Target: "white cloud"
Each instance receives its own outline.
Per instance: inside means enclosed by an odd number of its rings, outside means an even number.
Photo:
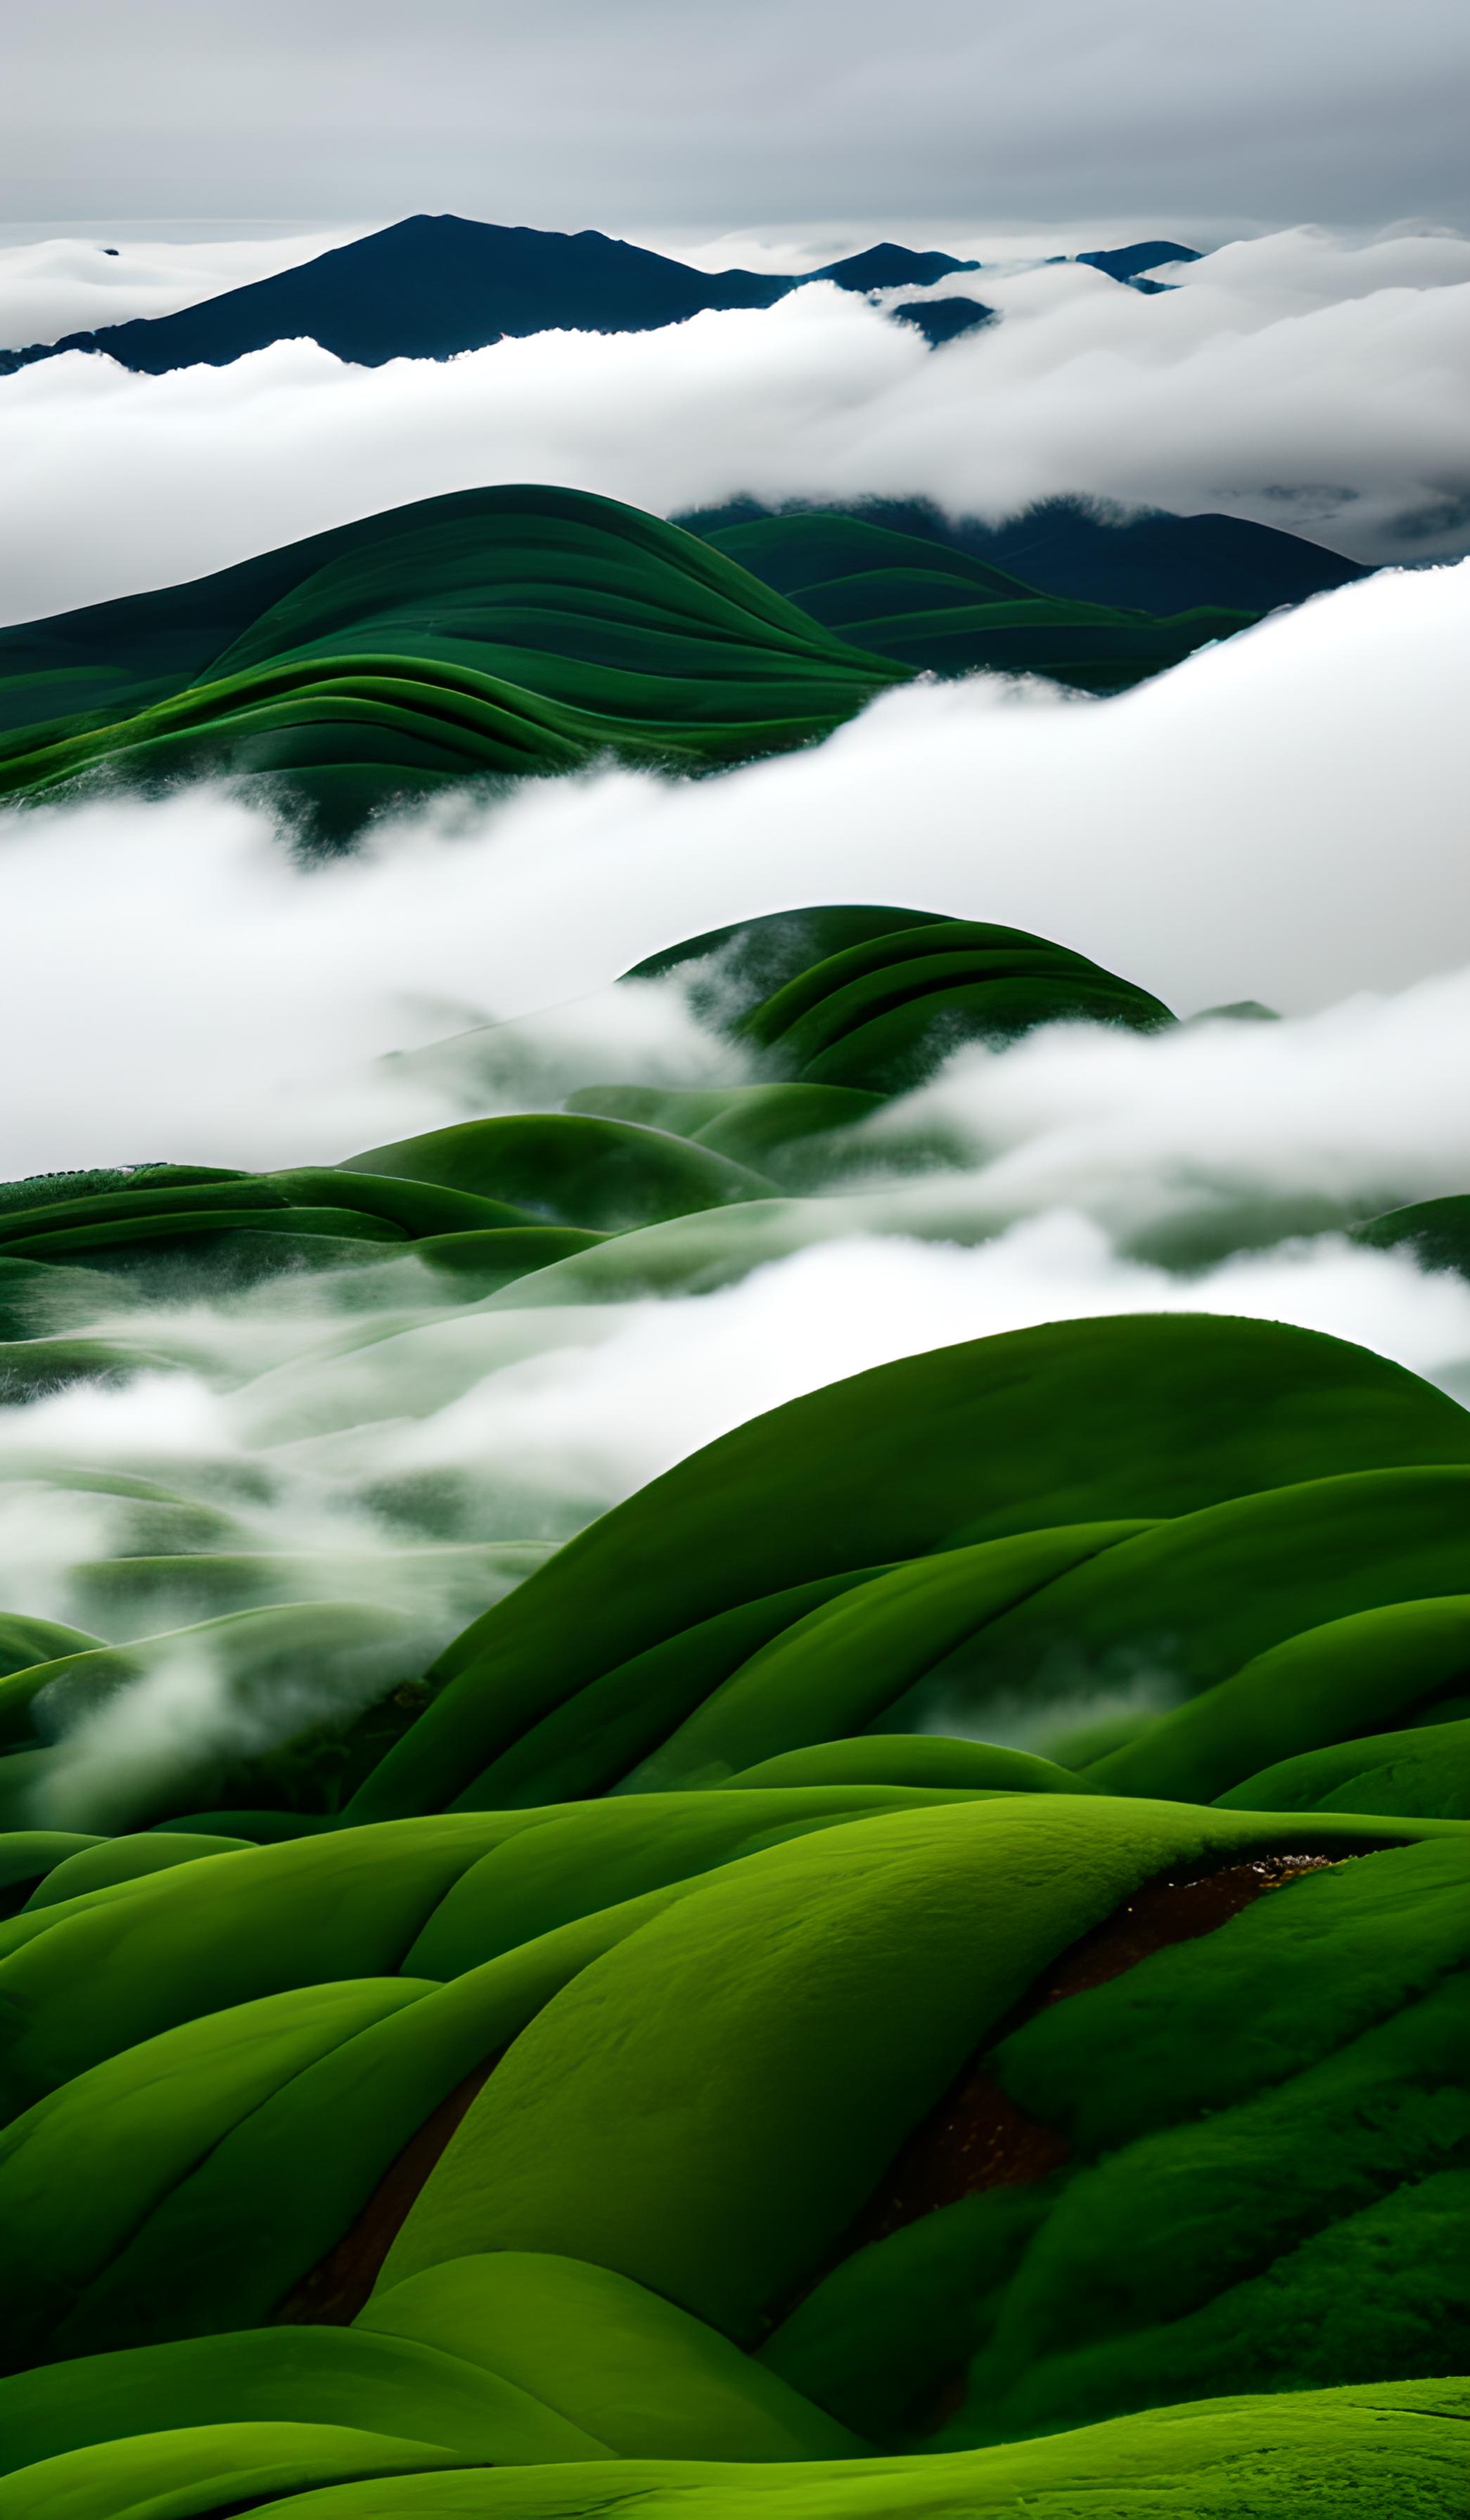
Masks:
[[[1117,1235],[1131,1235],[1169,1217],[1234,1208],[1247,1198],[1315,1197],[1368,1212],[1470,1191],[1470,972],[1460,971],[1387,998],[1366,995],[1280,1024],[1217,1020],[1154,1036],[1075,1026],[1047,1027],[1001,1055],[977,1046],[959,1054],[931,1085],[882,1111],[860,1136],[902,1169],[906,1150],[930,1137],[965,1169],[986,1211],[1000,1217],[1076,1203]]]
[[[342,1598],[416,1614],[433,1646],[539,1559],[519,1544],[561,1538],[723,1432],[808,1390],[912,1353],[1054,1321],[1145,1312],[1206,1312],[1294,1323],[1369,1347],[1462,1394],[1470,1385],[1470,1287],[1452,1275],[1423,1275],[1408,1255],[1365,1250],[1333,1238],[1285,1244],[1184,1278],[1119,1254],[1097,1223],[1053,1206],[970,1248],[892,1233],[848,1234],[787,1254],[717,1293],[579,1307],[524,1298],[412,1326],[386,1311],[342,1319],[303,1349],[297,1320],[292,1367],[220,1391],[194,1370],[143,1375],[136,1384],[0,1414],[0,1604],[129,1637],[168,1624],[139,1592],[98,1593],[99,1560],[129,1555],[125,1503],[75,1494],[66,1479],[108,1461],[208,1507],[235,1488],[242,1546],[259,1553],[265,1598]],[[459,1514],[484,1548],[426,1547],[413,1519],[422,1510]],[[228,1309],[217,1315],[215,1378],[226,1377],[236,1324]],[[290,1294],[270,1298],[291,1320]]]
[[[419,1667],[468,1619],[540,1560],[515,1545],[528,1531],[564,1536],[731,1427],[826,1382],[921,1350],[1058,1320],[1145,1312],[1210,1312],[1294,1323],[1362,1343],[1463,1391],[1470,1376],[1470,1288],[1454,1277],[1424,1278],[1409,1259],[1326,1239],[1233,1261],[1187,1282],[1119,1256],[1095,1223],[1054,1208],[971,1250],[878,1236],[848,1237],[791,1254],[715,1295],[608,1306],[595,1321],[554,1305],[460,1316],[458,1383],[433,1403],[420,1371],[432,1328],[393,1336],[386,1317],[361,1319],[352,1350],[338,1328],[314,1380],[294,1373],[266,1410],[258,1383],[221,1397],[189,1373],[81,1395],[0,1416],[0,1604],[77,1619],[115,1639],[159,1632],[158,1600],[140,1622],[136,1596],[97,1608],[96,1566],[110,1545],[127,1554],[120,1507],[68,1491],[62,1437],[70,1432],[73,1467],[119,1456],[183,1497],[213,1505],[230,1474],[253,1495],[242,1516],[262,1552],[264,1596],[272,1600],[335,1598],[380,1608],[384,1624],[339,1652],[287,1661],[241,1691],[207,1634],[145,1651],[146,1676],[72,1722],[38,1787],[37,1816],[46,1825],[125,1826],[161,1778],[187,1775],[208,1753],[250,1755],[325,1715],[372,1697],[384,1675]],[[512,1545],[468,1552],[406,1549],[384,1507],[425,1481],[436,1493],[459,1480],[481,1540]],[[53,1485],[19,1483],[30,1454],[50,1460]],[[222,1631],[218,1644],[248,1662],[252,1636]],[[174,1616],[194,1619],[216,1605],[182,1599]],[[218,1344],[227,1357],[237,1325],[221,1314]],[[303,1417],[325,1428],[304,1441]]]
[[[1027,927],[1081,950],[1185,1012],[1250,997],[1295,1012],[1364,990],[1393,991],[1470,962],[1470,902],[1462,851],[1468,746],[1460,666],[1470,630],[1470,566],[1384,575],[1279,616],[1125,697],[1097,703],[982,678],[893,693],[820,747],[689,784],[614,770],[527,785],[499,806],[384,829],[361,855],[299,873],[257,814],[206,788],[155,804],[121,797],[0,816],[11,959],[0,1014],[4,1073],[24,1083],[0,1113],[0,1173],[164,1158],[259,1166],[327,1160],[464,1112],[462,1077],[388,1054],[591,993],[654,950],[727,922],[816,901],[882,900]],[[675,999],[658,992],[620,1006],[616,1040],[599,1014],[598,1065],[657,1059],[659,1082],[708,1082],[712,1053]],[[475,1088],[483,1109],[545,1097],[593,1055],[582,1016],[568,1014],[511,1042],[520,1071]],[[1424,1110],[1443,1099],[1442,1070],[1424,1077]]]
[[[929,495],[949,511],[1000,518],[1054,492],[1243,516],[1302,531],[1370,561],[1461,549],[1470,530],[1470,248],[1457,239],[1392,239],[1362,249],[1298,231],[1212,255],[1174,293],[1147,298],[1077,264],[987,271],[972,283],[1006,320],[934,352],[862,300],[819,284],[765,311],[706,314],[654,335],[544,335],[459,357],[354,370],[308,342],[282,343],[228,367],[145,378],[76,353],[0,380],[0,529],[8,551],[4,617],[14,621],[193,576],[314,530],[437,492],[490,482],[550,481],[600,492],[668,515],[746,490],[765,499]]]
[[[1296,310],[1319,308],[1369,297],[1383,291],[1418,291],[1460,286],[1470,280],[1470,240],[1448,231],[1391,230],[1372,240],[1349,239],[1319,227],[1306,226],[1222,245],[1198,262],[1160,266],[1157,275],[1178,288],[1216,297],[1220,305],[1233,298],[1236,320],[1252,321],[1256,330]]]
[[[611,772],[535,788],[469,824],[388,829],[362,857],[300,873],[252,813],[209,790],[8,816],[1,841],[15,944],[0,1017],[0,1058],[25,1088],[6,1106],[0,1169],[167,1155],[262,1164],[328,1157],[463,1108],[463,1062],[386,1061],[394,1046],[457,1035],[480,1014],[573,1000],[484,1041],[483,1104],[552,1102],[582,1076],[694,1084],[745,1071],[691,1021],[674,984],[578,997],[647,951],[728,919],[816,899],[886,898],[1036,926],[1143,978],[1176,1003],[1262,994],[1336,1003],[1273,1025],[1217,1024],[1145,1038],[1064,1025],[999,1055],[971,1051],[869,1137],[898,1177],[775,1216],[765,1264],[715,1294],[597,1304],[531,1282],[506,1300],[454,1308],[410,1254],[333,1282],[277,1282],[230,1302],[130,1302],[58,1279],[58,1327],[135,1356],[133,1380],[76,1387],[0,1412],[0,1606],[133,1636],[218,1604],[108,1576],[108,1561],[176,1545],[97,1479],[126,1472],[234,1519],[218,1546],[253,1558],[263,1598],[345,1598],[419,1615],[431,1649],[564,1534],[728,1427],[826,1381],[912,1351],[1063,1317],[1192,1309],[1291,1321],[1363,1343],[1462,1394],[1470,1389],[1470,1287],[1331,1237],[1285,1243],[1181,1277],[1119,1249],[1119,1238],[1225,1195],[1314,1191],[1362,1205],[1470,1187],[1470,976],[1423,977],[1470,949],[1459,847],[1464,741],[1451,699],[1470,589],[1465,568],[1379,579],[1278,620],[1123,701],[1097,704],[978,686],[896,694],[824,747],[687,786]],[[212,1744],[250,1749],[304,1714],[293,1698],[242,1717],[212,1661],[172,1658],[72,1736],[53,1808],[88,1813]],[[903,1176],[903,1139],[941,1128],[956,1169]]]
[[[1470,1361],[1470,1288],[1453,1277],[1425,1278],[1410,1260],[1328,1239],[1239,1259],[1186,1281],[1118,1256],[1098,1227],[1065,1209],[1050,1209],[973,1250],[878,1236],[824,1243],[777,1261],[718,1294],[618,1307],[604,1335],[589,1344],[553,1310],[538,1316],[542,1352],[497,1368],[410,1431],[385,1428],[380,1453],[386,1469],[512,1462],[525,1487],[616,1501],[718,1434],[799,1394],[907,1354],[1059,1320],[1141,1312],[1210,1312],[1286,1321],[1363,1343],[1426,1375],[1460,1375]]]

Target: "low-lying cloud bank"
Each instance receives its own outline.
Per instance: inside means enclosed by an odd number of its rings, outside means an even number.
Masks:
[[[765,311],[707,314],[651,336],[540,335],[440,363],[403,361],[373,371],[345,367],[310,342],[282,343],[229,367],[138,378],[100,358],[72,353],[0,381],[0,532],[8,553],[3,618],[15,621],[194,576],[314,530],[437,492],[489,482],[557,481],[671,515],[747,491],[764,500],[929,496],[949,512],[999,518],[1055,493],[1186,512],[1221,511],[1297,530],[1370,562],[1461,552],[1470,536],[1470,243],[1455,237],[1398,237],[1360,248],[1307,230],[1233,245],[1172,274],[1178,289],[1148,298],[1082,265],[996,265],[952,285],[981,294],[1005,320],[935,351],[869,302],[818,284]]]
[[[1461,684],[1470,628],[1470,566],[1380,575],[1279,616],[1121,698],[1083,701],[988,678],[896,692],[820,747],[689,783],[614,770],[524,786],[508,800],[382,828],[358,857],[299,871],[262,813],[206,787],[155,803],[119,795],[0,816],[10,955],[0,1009],[0,1057],[13,1090],[0,1116],[0,1173],[166,1158],[263,1165],[326,1159],[459,1114],[422,1064],[393,1065],[388,1055],[595,991],[656,949],[730,921],[820,901],[887,901],[1035,929],[1141,982],[1182,1013],[1250,997],[1297,1013],[1365,991],[1394,992],[1470,962],[1462,821],[1470,749]],[[660,1055],[662,1082],[703,1082],[711,1050],[672,996],[620,1001],[629,1064]],[[1421,1075],[1425,1110],[1449,1094],[1443,1065]],[[1269,1058],[1263,1036],[1238,1056]]]

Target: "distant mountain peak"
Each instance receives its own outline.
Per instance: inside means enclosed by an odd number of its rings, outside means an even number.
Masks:
[[[955,294],[938,298],[906,300],[888,310],[893,320],[918,331],[934,350],[974,331],[988,328],[999,320],[997,311],[969,296]]]
[[[1169,285],[1145,277],[1159,267],[1172,263],[1191,262],[1204,258],[1196,249],[1171,242],[1155,239],[1127,247],[1080,252],[1074,259],[1079,263],[1098,269],[1113,279],[1146,293],[1159,293]]]
[[[942,251],[913,249],[888,241],[804,275],[807,281],[829,280],[846,289],[862,292],[902,286],[927,287],[955,273],[980,270],[983,266],[976,260],[962,260]],[[797,279],[786,286],[801,285]]]
[[[572,234],[471,220],[451,212],[419,212],[293,266],[161,318],[140,318],[0,355],[0,373],[70,350],[106,353],[133,371],[156,374],[193,365],[225,365],[282,339],[309,338],[350,365],[377,366],[399,357],[442,359],[510,338],[555,330],[615,333],[661,329],[705,311],[760,308],[816,280],[860,293],[893,287],[921,287],[978,266],[944,253],[886,242],[808,273],[763,274],[737,269],[710,273],[591,228]]]

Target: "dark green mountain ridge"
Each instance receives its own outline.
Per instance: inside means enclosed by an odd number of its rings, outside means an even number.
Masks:
[[[1119,516],[1080,498],[1050,498],[998,524],[945,518],[928,502],[870,499],[852,503],[789,502],[774,510],[748,498],[682,514],[676,520],[721,547],[744,555],[759,549],[758,536],[742,531],[803,516],[834,516],[955,551],[1054,597],[1167,615],[1198,608],[1233,609],[1258,615],[1359,580],[1372,570],[1303,537],[1225,515],[1176,516],[1161,510]],[[770,580],[792,594],[803,584],[800,573],[785,567]],[[793,533],[794,558],[803,547]]]

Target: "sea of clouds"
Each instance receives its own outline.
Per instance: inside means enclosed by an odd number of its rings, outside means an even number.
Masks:
[[[1362,561],[1422,560],[1463,551],[1470,536],[1470,243],[1453,236],[1392,236],[1365,244],[1303,229],[1232,245],[1168,274],[1177,287],[1149,297],[1077,263],[1000,262],[941,289],[981,295],[1004,320],[935,352],[876,304],[818,283],[764,310],[706,314],[651,335],[546,334],[438,362],[351,368],[308,341],[283,342],[225,368],[138,377],[98,356],[73,352],[0,380],[0,533],[8,553],[2,616],[10,622],[188,578],[309,532],[431,494],[490,482],[558,481],[670,515],[748,492],[763,500],[928,496],[948,512],[998,519],[1051,494],[1250,518],[1304,533]]]
[[[606,1292],[576,1268],[463,1308],[411,1258],[222,1298],[157,1298],[59,1277],[54,1331],[110,1345],[119,1373],[0,1410],[0,1605],[108,1629],[94,1571],[125,1548],[130,1507],[76,1474],[124,1470],[205,1505],[228,1500],[275,1599],[344,1596],[421,1615],[439,1639],[565,1534],[734,1423],[826,1381],[919,1348],[1086,1314],[1200,1308],[1291,1321],[1360,1342],[1461,1394],[1470,1393],[1470,1287],[1326,1227],[1470,1185],[1470,908],[1462,878],[1463,719],[1453,701],[1470,617],[1470,566],[1383,575],[1281,616],[1118,700],[1077,700],[977,681],[891,694],[823,746],[710,780],[668,781],[614,769],[527,787],[491,805],[385,825],[357,856],[304,867],[261,812],[212,788],[10,811],[0,823],[13,943],[0,1047],[15,1092],[0,1121],[0,1172],[168,1158],[263,1166],[327,1160],[481,1108],[549,1108],[588,1081],[702,1085],[748,1081],[750,1061],[699,1022],[682,981],[610,985],[648,952],[732,920],[819,900],[889,900],[1039,929],[1144,982],[1184,1014],[1249,997],[1285,1009],[1275,1023],[1208,1016],[1154,1037],[1062,1024],[1002,1051],[964,1050],[934,1082],[851,1136],[819,1195],[726,1214],[709,1292]],[[1231,1249],[1232,1220],[1256,1206],[1268,1226]],[[442,1529],[418,1528],[424,1497],[451,1500]]]
[[[577,1083],[738,1083],[751,1069],[697,1020],[681,984],[610,985],[651,951],[721,923],[818,901],[886,901],[1036,929],[1145,984],[1184,1015],[1249,998],[1282,1011],[1278,1023],[1207,1019],[1153,1038],[1061,1025],[1000,1053],[975,1048],[855,1138],[823,1197],[752,1211],[741,1260],[712,1290],[609,1300],[567,1279],[456,1309],[413,1259],[210,1300],[57,1282],[55,1331],[112,1344],[118,1373],[0,1408],[0,1604],[121,1635],[166,1623],[160,1600],[100,1611],[96,1572],[129,1550],[129,1507],[93,1474],[145,1477],[205,1508],[226,1499],[275,1600],[339,1595],[420,1620],[424,1653],[560,1538],[726,1428],[802,1391],[914,1350],[1066,1317],[1171,1308],[1249,1314],[1331,1331],[1470,1395],[1470,1287],[1325,1230],[1165,1266],[1159,1238],[1209,1215],[1302,1198],[1352,1216],[1470,1188],[1470,890],[1464,879],[1470,562],[1386,573],[1270,620],[1125,697],[1100,701],[986,677],[891,693],[819,747],[716,777],[679,782],[610,767],[385,823],[352,858],[304,866],[258,803],[207,785],[152,802],[118,792],[0,815],[10,951],[0,1013],[0,1176],[159,1158],[265,1167],[325,1160],[483,1108],[552,1108]],[[998,516],[1051,490],[1263,517],[1369,557],[1431,557],[1464,532],[1470,247],[1455,238],[1393,237],[1363,247],[1302,230],[1224,248],[1150,299],[1079,268],[1011,264],[967,280],[1006,321],[935,356],[874,307],[818,288],[775,308],[616,340],[552,336],[449,362],[356,372],[299,342],[220,370],[151,380],[74,356],[0,381],[0,495],[12,619],[175,579],[393,501],[492,478],[568,480],[670,512],[716,497],[926,492],[953,510]],[[75,1792],[48,1816],[85,1817],[128,1744],[229,1739],[240,1711],[206,1650],[159,1666],[142,1725],[115,1702],[76,1742]],[[162,253],[132,279],[163,299],[202,278]],[[451,1504],[436,1535],[414,1523],[431,1496]]]

